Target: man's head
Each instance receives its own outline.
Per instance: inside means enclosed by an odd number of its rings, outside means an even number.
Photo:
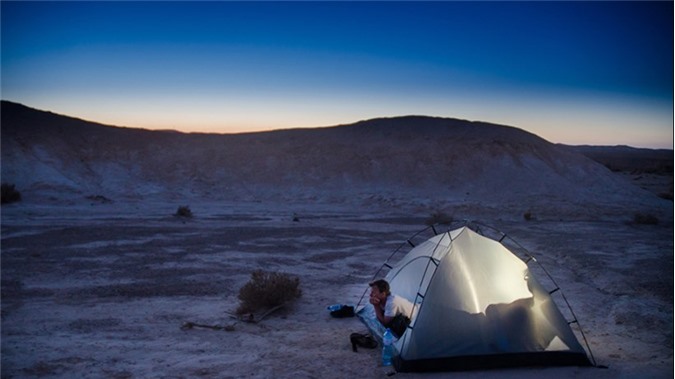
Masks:
[[[370,297],[376,297],[382,300],[386,299],[386,297],[390,295],[390,287],[387,281],[383,279],[379,279],[370,283],[371,290]]]

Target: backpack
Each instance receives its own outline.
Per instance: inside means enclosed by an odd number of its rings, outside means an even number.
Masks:
[[[400,337],[405,331],[410,323],[410,318],[402,314],[397,314],[387,326],[392,332],[396,338],[400,338]]]

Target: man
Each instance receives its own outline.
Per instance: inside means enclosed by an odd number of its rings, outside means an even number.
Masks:
[[[391,294],[389,283],[383,279],[379,279],[369,284],[371,288],[370,298],[370,302],[374,307],[376,316],[379,322],[386,328],[390,328],[398,338],[402,334],[410,321],[413,309],[413,304],[403,297]]]

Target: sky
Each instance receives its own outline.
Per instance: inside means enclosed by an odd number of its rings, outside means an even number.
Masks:
[[[377,117],[424,115],[484,121],[519,127],[555,143],[673,148],[673,2],[546,2],[479,1],[415,2],[83,2],[1,2],[1,98],[48,111],[119,126],[222,133],[339,125]]]

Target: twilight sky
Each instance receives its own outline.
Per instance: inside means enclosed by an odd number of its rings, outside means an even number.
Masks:
[[[113,125],[226,133],[256,130],[337,125],[372,118],[414,114],[479,120],[521,127],[555,143],[608,145],[623,144],[639,147],[673,148],[673,2],[189,2],[1,2],[1,81],[2,98],[37,108]]]

